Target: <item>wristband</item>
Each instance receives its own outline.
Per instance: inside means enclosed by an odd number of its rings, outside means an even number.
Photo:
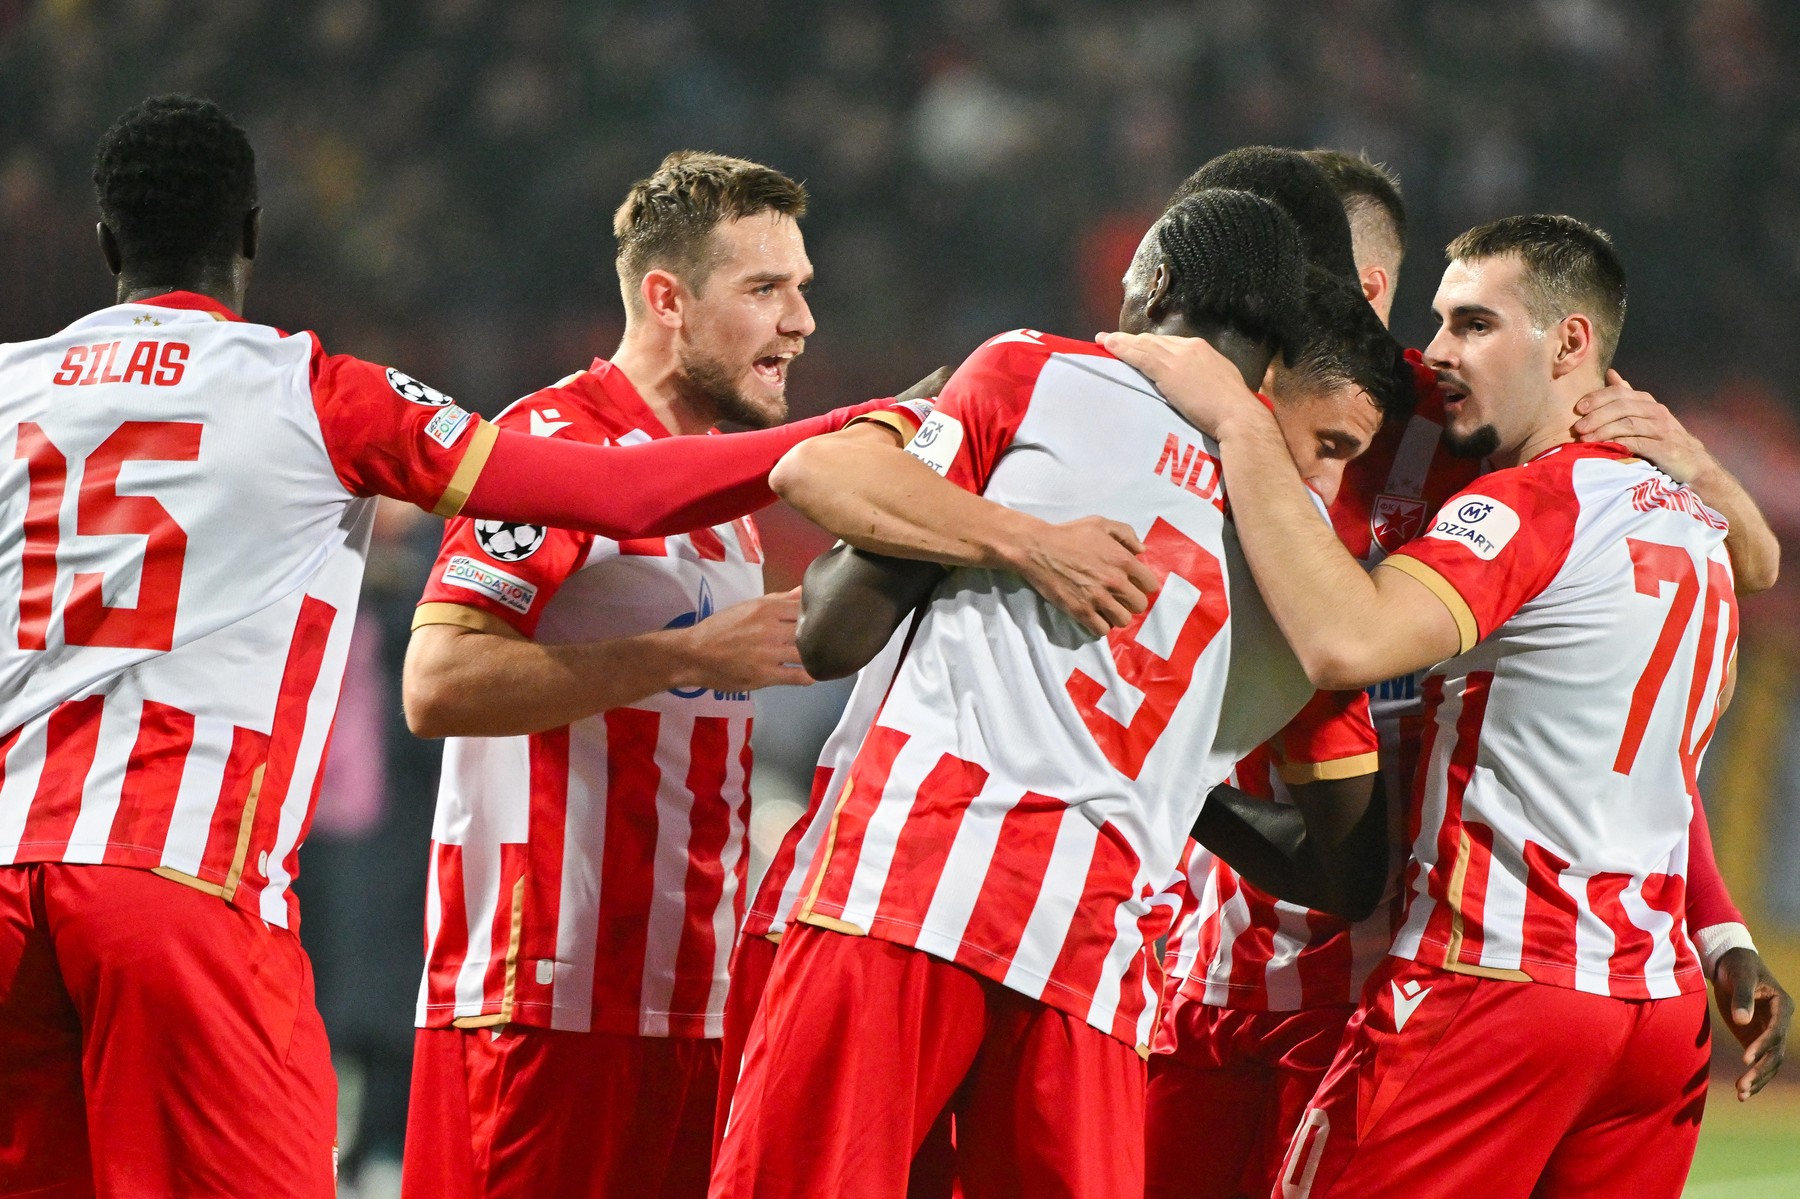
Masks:
[[[1692,934],[1692,939],[1700,956],[1705,976],[1711,980],[1718,962],[1726,952],[1738,948],[1745,948],[1755,952],[1756,948],[1748,928],[1742,923],[1721,923],[1702,928]]]

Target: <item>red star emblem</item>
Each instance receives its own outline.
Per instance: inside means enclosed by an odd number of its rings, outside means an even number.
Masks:
[[[1374,541],[1386,552],[1393,552],[1423,532],[1428,509],[1423,500],[1390,494],[1381,494],[1376,497],[1371,512],[1371,533]]]

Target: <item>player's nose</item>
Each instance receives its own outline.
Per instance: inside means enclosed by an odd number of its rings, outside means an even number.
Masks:
[[[1444,327],[1440,327],[1429,344],[1421,351],[1424,365],[1433,369],[1454,369],[1453,344]]]
[[[784,319],[780,332],[785,335],[804,337],[810,336],[817,328],[805,295],[797,292],[784,315]]]
[[[1345,467],[1343,460],[1325,459],[1321,458],[1315,463],[1306,480],[1328,507],[1334,503],[1341,488]]]

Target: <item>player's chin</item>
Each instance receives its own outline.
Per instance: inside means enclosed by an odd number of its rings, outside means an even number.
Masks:
[[[766,427],[783,422],[788,415],[785,369],[770,379],[761,369],[753,367],[740,382],[736,394],[739,411],[731,415],[738,423],[759,427]]]

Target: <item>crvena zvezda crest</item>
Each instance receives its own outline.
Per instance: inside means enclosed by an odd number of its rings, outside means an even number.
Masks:
[[[1385,551],[1391,553],[1424,532],[1428,508],[1423,500],[1390,494],[1377,495],[1371,511],[1371,533],[1374,541]]]

